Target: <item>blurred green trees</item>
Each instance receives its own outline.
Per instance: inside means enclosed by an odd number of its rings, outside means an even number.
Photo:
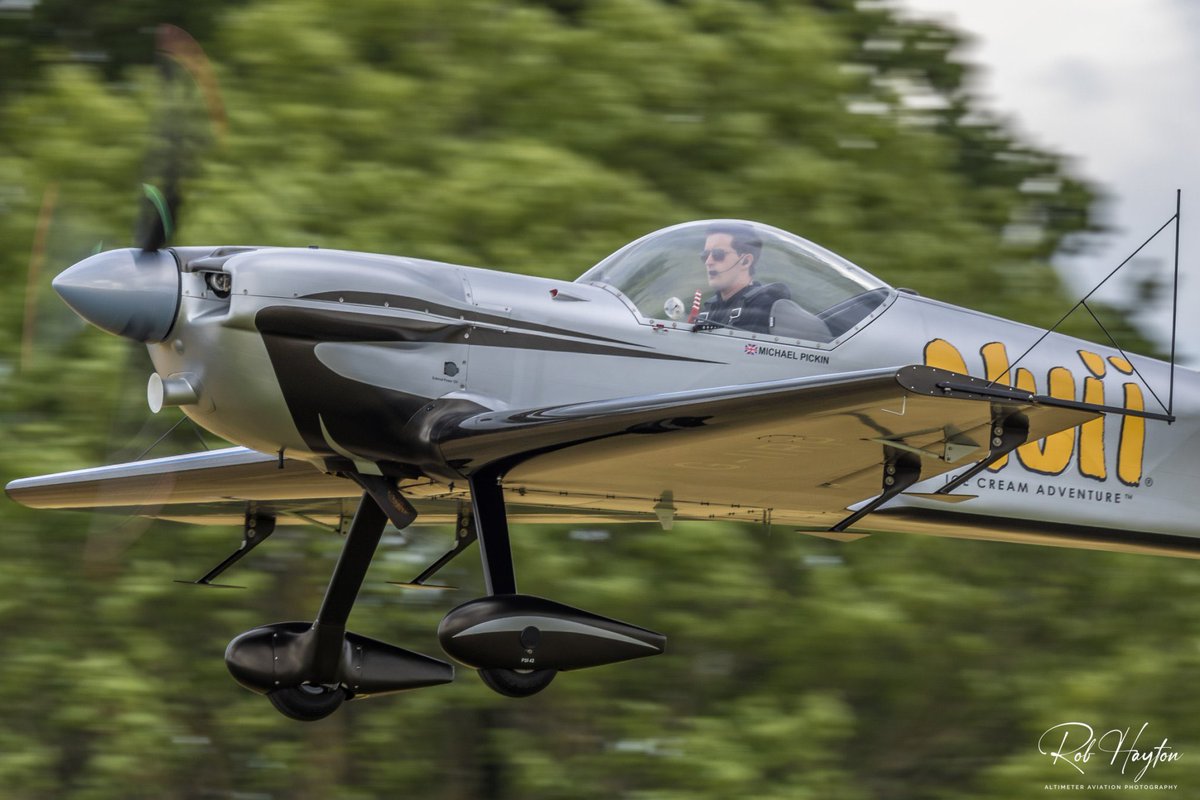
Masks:
[[[148,23],[169,19],[191,27],[213,58],[229,118],[229,134],[209,147],[188,191],[177,243],[311,244],[395,253],[571,278],[634,236],[689,218],[745,216],[798,232],[840,252],[898,286],[1042,325],[1070,306],[1047,259],[1088,229],[1094,190],[1057,155],[1035,149],[976,105],[956,32],[902,18],[885,4],[830,0],[795,4],[727,0],[571,2],[249,0],[179,6],[162,0],[120,8],[51,1],[0,19],[0,132],[0,271],[11,290],[0,296],[3,463],[5,479],[134,456],[175,420],[149,417],[141,399],[145,356],[79,323],[49,292],[50,275],[96,248],[130,241],[143,160],[162,109]],[[455,685],[357,705],[317,725],[291,723],[230,681],[219,660],[227,640],[257,623],[311,615],[338,550],[337,538],[314,530],[285,530],[238,570],[249,592],[203,592],[169,582],[198,575],[237,543],[237,532],[25,510],[5,502],[0,550],[0,683],[12,699],[0,727],[0,795],[23,798],[194,797],[551,797],[1010,798],[1078,777],[1035,752],[1041,731],[1074,718],[1103,728],[1150,725],[1186,755],[1153,779],[1197,787],[1191,748],[1200,742],[1188,680],[1200,664],[1198,576],[1189,562],[964,542],[880,538],[842,547],[783,531],[696,524],[617,528],[599,542],[559,528],[518,530],[516,557],[524,589],[668,632],[669,656],[561,677],[546,693],[522,702],[498,698],[467,673]],[[471,558],[454,563],[460,597],[407,596],[381,580],[408,577],[446,545],[446,532],[418,530],[386,544],[351,623],[356,630],[434,653],[436,620],[481,585]],[[49,208],[45,268],[24,288],[41,208]],[[161,448],[195,449],[195,436],[183,428]],[[36,343],[31,360],[19,357],[23,331]]]

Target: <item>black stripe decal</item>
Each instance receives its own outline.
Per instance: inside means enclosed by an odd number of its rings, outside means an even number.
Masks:
[[[255,319],[257,327],[262,334],[316,341],[363,342],[449,342],[488,347],[516,348],[546,351],[700,363],[723,363],[709,360],[646,351],[637,349],[561,339],[531,330],[509,328],[505,331],[477,327],[465,320],[417,320],[333,310],[301,308],[290,306],[273,306],[259,310]],[[560,335],[577,335],[561,331]]]

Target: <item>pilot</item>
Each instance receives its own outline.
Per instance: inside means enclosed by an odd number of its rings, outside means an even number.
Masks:
[[[696,331],[730,327],[757,333],[768,333],[771,325],[771,310],[776,301],[791,298],[790,290],[782,283],[762,284],[754,280],[755,270],[762,251],[762,242],[754,228],[744,223],[721,223],[707,228],[704,249],[699,255],[706,270],[709,286],[717,293],[704,304],[703,310],[697,319]]]

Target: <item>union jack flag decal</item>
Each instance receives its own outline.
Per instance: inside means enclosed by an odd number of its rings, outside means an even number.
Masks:
[[[758,349],[757,344],[747,344],[744,349],[745,353],[749,355],[757,355]]]

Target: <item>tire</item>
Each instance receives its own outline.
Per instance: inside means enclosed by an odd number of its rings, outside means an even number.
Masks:
[[[275,708],[285,716],[298,721],[314,721],[322,719],[336,711],[347,698],[346,692],[340,687],[314,686],[307,683],[299,686],[276,689],[268,693],[267,697]]]
[[[526,697],[536,694],[546,688],[557,674],[557,670],[552,669],[534,670],[526,672],[500,668],[478,669],[479,676],[486,685],[501,695],[517,698]]]

